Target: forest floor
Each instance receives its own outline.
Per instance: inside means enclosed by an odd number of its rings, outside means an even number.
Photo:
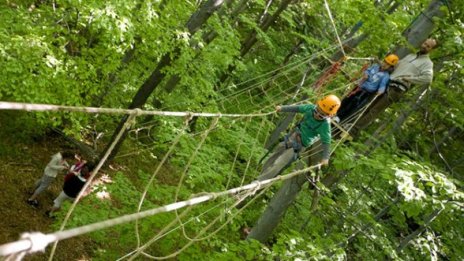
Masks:
[[[36,209],[26,203],[27,199],[35,181],[43,175],[43,170],[49,161],[51,156],[57,152],[65,149],[58,138],[47,138],[47,140],[42,140],[23,144],[11,141],[4,137],[0,137],[2,141],[0,145],[0,184],[2,184],[2,196],[0,200],[0,207],[4,224],[0,228],[0,245],[18,240],[21,233],[37,231],[47,234],[56,231],[52,227],[53,222],[60,224],[61,220],[48,218],[44,212],[51,207],[54,199],[61,191],[63,181],[62,177],[57,177],[55,181],[49,189],[41,194],[38,199],[40,204]],[[82,236],[60,241],[57,247],[54,260],[90,260],[95,245],[89,237]],[[26,256],[23,260],[48,260],[49,255],[52,248],[50,244],[46,249],[46,253],[37,253]]]

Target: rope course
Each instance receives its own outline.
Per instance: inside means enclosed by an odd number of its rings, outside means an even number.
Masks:
[[[39,233],[35,233],[31,234],[27,233],[22,236],[22,240],[0,246],[0,255],[10,255],[18,252],[25,251],[29,253],[40,251],[44,249],[50,243],[109,227],[141,219],[145,217],[176,210],[187,206],[191,206],[214,199],[221,196],[235,194],[241,191],[247,191],[259,189],[266,185],[271,185],[276,181],[285,180],[319,167],[321,166],[318,164],[302,170],[286,175],[263,181],[256,181],[250,184],[221,192],[213,193],[206,193],[206,195],[188,200],[170,204],[163,207],[157,208],[147,211],[139,212],[142,203],[146,193],[145,191],[139,205],[138,213],[81,227],[46,235]],[[14,109],[37,110],[41,111],[46,110],[57,110],[84,111],[89,112],[88,108],[79,107],[42,105],[34,105],[22,104],[19,106],[15,103],[0,102],[0,107],[9,109],[14,108]],[[82,192],[85,191],[85,187],[77,198],[67,215],[61,228],[62,230],[70,216],[70,214],[81,197]],[[110,149],[96,168],[89,180],[90,182],[104,163],[111,150]],[[163,164],[172,151],[180,136],[179,135],[162,161]],[[93,113],[99,112],[116,113],[108,109],[96,110],[90,109]],[[150,184],[158,172],[162,164],[160,164],[151,179]],[[211,126],[209,132],[217,123],[218,117],[216,117]],[[126,123],[129,124],[136,115],[134,112]],[[138,115],[143,115],[145,111],[136,110]],[[207,113],[201,115],[207,117],[212,114]],[[186,169],[190,166],[191,162],[187,164]],[[203,140],[208,135],[206,131]],[[174,113],[175,116],[179,116],[179,113]],[[192,115],[193,114],[185,114],[181,116]],[[86,187],[90,185],[89,181],[86,185]],[[157,115],[166,115],[162,113]],[[247,116],[251,118],[252,114]],[[184,171],[183,176],[187,173]],[[113,144],[117,142],[117,138]],[[178,194],[177,190],[176,199]]]
[[[54,243],[49,259],[52,260],[58,241],[133,221],[137,244],[136,249],[119,258],[132,260],[141,255],[148,258],[159,260],[171,258],[177,255],[195,242],[206,239],[212,236],[233,220],[236,216],[261,195],[272,185],[280,181],[289,179],[321,167],[317,164],[288,174],[261,181],[254,181],[249,184],[244,185],[256,147],[262,147],[255,143],[250,152],[244,172],[240,180],[240,186],[228,189],[232,182],[232,176],[228,175],[225,190],[218,192],[203,192],[187,200],[179,201],[181,187],[195,158],[209,134],[217,128],[220,119],[229,118],[235,118],[230,125],[234,124],[236,120],[245,120],[245,129],[250,126],[253,118],[262,118],[254,141],[260,140],[261,132],[266,130],[267,116],[276,116],[272,106],[276,104],[282,104],[289,100],[295,100],[306,80],[307,74],[302,79],[294,72],[301,69],[302,65],[308,66],[307,71],[316,66],[312,62],[320,53],[335,49],[334,45],[330,47],[258,77],[236,85],[234,87],[263,78],[265,79],[214,100],[218,103],[224,103],[233,100],[240,104],[238,97],[246,95],[253,108],[260,108],[256,111],[251,113],[218,113],[175,111],[105,108],[43,104],[35,104],[0,101],[0,110],[47,111],[59,111],[92,113],[96,114],[129,115],[125,125],[97,166],[67,213],[59,231],[51,234],[45,234],[38,232],[23,234],[20,240],[0,246],[0,255],[7,256],[17,255],[20,259],[26,254],[44,250],[48,244]],[[84,193],[103,165],[124,131],[136,125],[135,118],[144,115],[175,117],[185,117],[183,123],[167,151],[146,184],[135,213],[66,230],[64,229],[74,209]],[[202,117],[213,118],[210,125],[207,129],[192,135],[201,135],[201,139],[185,166],[176,189],[174,203],[142,211],[143,204],[147,197],[148,191],[167,159],[172,155],[182,136],[186,134],[189,121],[194,117]],[[191,218],[184,222],[182,218],[188,214],[193,206],[222,197],[235,195],[235,203],[227,207],[206,226],[194,236],[190,236],[185,229],[185,225],[228,202],[223,201],[204,212]],[[158,240],[178,229],[189,242],[180,249],[166,257],[155,257],[145,252],[148,247]],[[140,232],[140,220],[144,218],[174,211],[176,217],[155,236],[143,244]],[[271,89],[262,89],[263,85],[272,81],[274,77],[267,77],[279,72],[279,77],[284,76],[287,80],[279,84],[289,84],[296,87],[296,91],[289,94],[287,88],[283,88],[278,84],[274,84],[272,88],[279,88],[278,92],[270,93]],[[218,227],[212,232],[207,232],[228,213],[233,211],[246,197],[252,197],[251,201],[231,215]],[[136,134],[135,138],[139,140],[138,131],[149,128],[150,123],[143,123],[129,132]],[[230,171],[232,173],[238,158],[239,152],[244,145],[241,141],[238,145]],[[315,146],[306,151],[304,157],[308,157],[320,152],[320,146]],[[336,124],[337,129],[333,130],[333,135],[342,132],[348,132]],[[345,85],[330,91],[334,92],[344,89],[352,83]],[[356,60],[363,60],[363,58],[345,57],[344,61],[351,59]],[[229,87],[218,92],[230,91],[234,88]],[[336,31],[340,46],[342,44]],[[365,110],[358,114],[360,118]],[[330,92],[321,90],[322,94]],[[186,208],[182,213],[177,211]],[[343,141],[343,137],[335,147]],[[241,105],[235,107],[240,110]],[[331,75],[337,72],[332,70]],[[262,100],[264,94],[266,100]],[[203,237],[206,232],[210,233]]]

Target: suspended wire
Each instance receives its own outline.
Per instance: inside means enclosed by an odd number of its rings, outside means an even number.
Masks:
[[[227,201],[223,201],[219,203],[208,209],[200,214],[190,218],[189,220],[184,223],[185,224],[187,224],[195,220],[196,220],[204,215],[217,208],[221,205],[226,204]],[[158,239],[162,238],[166,236],[179,229],[180,227],[180,225],[171,229],[169,228],[173,227],[168,224],[165,228],[161,234]],[[130,256],[136,252],[139,246],[138,246],[136,250],[134,250],[127,254],[117,259],[116,261],[120,261]],[[191,208],[192,207],[188,207],[183,213],[187,213]]]
[[[254,84],[242,89],[237,90],[236,92],[232,93],[227,96],[215,99],[214,102],[220,102],[224,100],[229,99],[242,93],[248,91],[246,90],[257,88],[270,81],[274,79],[273,74],[282,70],[281,73],[290,72],[304,64],[312,60],[322,53],[327,53],[327,51],[337,48],[337,43],[324,49],[322,49],[314,53],[299,60],[292,62],[288,63],[288,64],[278,68],[265,73],[261,75],[236,84],[231,85],[224,89],[218,91],[215,93],[222,93],[222,92],[236,88],[249,82],[257,80],[257,79],[266,77],[266,78],[260,82]],[[179,102],[169,106],[169,107],[181,105],[187,102]],[[347,39],[344,41],[350,41],[353,37]],[[168,106],[166,106],[162,108],[162,110],[166,109]],[[267,77],[267,76],[271,75],[271,77]]]
[[[155,178],[168,158],[171,154],[176,146],[185,130],[189,127],[188,126],[189,119],[184,120],[184,125],[182,129],[176,137],[169,148],[167,153],[166,153],[154,172],[150,179],[147,183],[141,197],[137,210],[137,212],[140,212],[141,208],[149,189],[153,182]],[[137,247],[141,246],[140,245],[140,239],[138,221],[137,219],[135,223],[135,228],[137,243]]]
[[[167,256],[161,257],[155,257],[147,254],[142,251],[152,244],[158,239],[154,238],[148,242],[142,247],[140,249],[135,256],[133,256],[130,260],[138,256],[138,252],[142,254],[146,257],[157,260],[162,260],[174,257],[179,254],[192,244],[198,240],[200,235],[201,236],[214,224],[221,219],[219,217],[214,220],[209,225],[205,227],[198,233],[196,237],[191,240],[179,250]],[[257,195],[252,198],[250,202],[249,202],[241,209],[240,209],[234,214],[230,217],[217,229],[211,233],[213,235],[222,229],[226,225],[231,222],[234,218],[253,202],[253,201],[266,192],[269,187],[266,187]],[[236,207],[241,201],[237,201],[229,208],[231,209]],[[249,193],[253,194],[256,193],[257,189],[255,189]],[[203,238],[208,238],[208,236]]]
[[[341,40],[338,34],[334,20],[331,13],[330,8],[328,4],[327,0],[324,0],[324,4],[325,6],[329,17],[335,33],[336,35],[337,40],[340,47],[340,49],[344,56],[346,57],[346,53],[345,53],[343,45]]]

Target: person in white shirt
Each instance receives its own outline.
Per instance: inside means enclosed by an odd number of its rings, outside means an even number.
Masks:
[[[395,87],[401,91],[405,91],[410,88],[412,84],[420,85],[425,84],[431,84],[433,77],[433,63],[429,57],[429,53],[437,46],[437,40],[430,38],[424,41],[420,47],[420,50],[416,53],[407,55],[399,61],[390,77],[390,82],[389,86]]]
[[[63,155],[59,152],[52,156],[50,161],[45,168],[43,176],[35,182],[34,191],[31,196],[26,202],[30,205],[35,207],[39,204],[37,200],[38,195],[47,189],[55,179],[58,173],[61,171],[69,168],[69,164],[66,161],[67,158],[72,158],[73,154],[69,152],[63,152]]]

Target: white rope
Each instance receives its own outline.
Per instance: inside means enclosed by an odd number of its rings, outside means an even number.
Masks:
[[[364,114],[367,110],[374,102],[378,97],[378,95],[377,95],[366,105],[365,105],[355,120],[350,127],[346,130],[345,130],[340,126],[337,124],[332,120],[332,123],[343,132],[346,133],[348,133],[348,135],[343,136],[332,150],[330,154],[332,154],[341,143],[349,137],[349,133],[358,121]]]
[[[324,3],[329,17],[335,32],[337,40],[340,46],[341,51],[346,58],[346,54],[344,50],[342,42],[338,34],[335,23],[332,16],[329,5],[328,4],[327,0],[324,0]]]
[[[7,102],[0,102],[0,110],[14,110],[37,111],[68,111],[75,112],[98,113],[117,114],[142,115],[151,115],[166,116],[183,117],[187,116],[192,117],[194,116],[199,117],[258,117],[270,115],[275,112],[262,113],[242,114],[233,114],[211,113],[178,112],[168,111],[156,111],[142,110],[137,108],[135,109],[123,109],[107,108],[89,107],[67,106],[56,105],[46,104],[31,104],[27,103]]]
[[[313,169],[320,168],[320,163],[301,170],[296,171],[286,175],[279,176],[274,178],[261,181],[255,181],[247,185],[219,192],[211,192],[204,195],[187,200],[170,204],[156,208],[103,221],[63,231],[56,232],[51,234],[44,234],[39,232],[33,233],[33,236],[25,235],[23,239],[10,243],[0,245],[0,256],[5,256],[20,252],[27,251],[30,253],[38,251],[44,251],[46,246],[53,242],[74,237],[121,224],[130,222],[147,217],[163,213],[171,212],[175,210],[209,201],[216,198],[228,195],[232,195],[242,191],[248,191],[269,186],[278,181],[286,180],[302,174]]]
[[[147,183],[143,192],[140,200],[138,205],[137,212],[140,212],[143,203],[145,199],[149,189],[152,185],[153,183],[155,178],[161,169],[161,168],[170,156],[180,139],[184,132],[188,127],[188,122],[189,118],[184,122],[184,126],[176,137],[173,141],[172,144],[168,150],[168,152],[166,153]],[[141,246],[140,245],[140,238],[138,220],[135,223],[135,230],[137,242],[137,247]]]
[[[373,57],[355,57],[347,56],[346,59],[349,60],[367,60],[371,61],[377,59]]]

